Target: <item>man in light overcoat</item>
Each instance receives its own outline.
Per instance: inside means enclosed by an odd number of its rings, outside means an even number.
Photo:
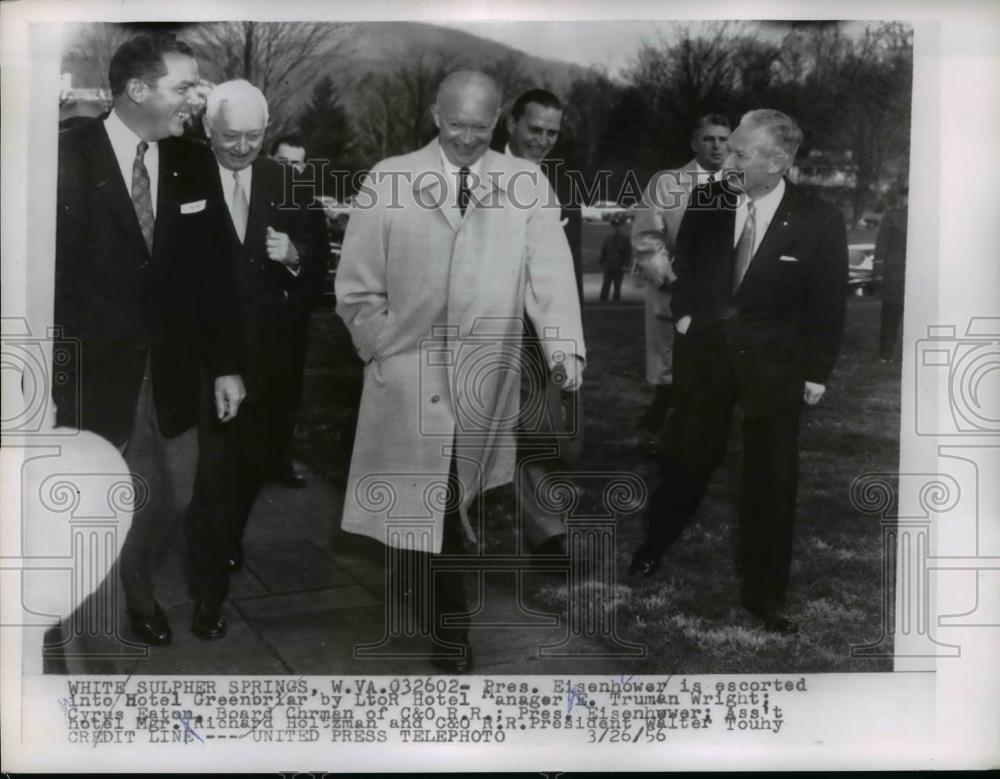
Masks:
[[[461,552],[463,537],[477,539],[466,511],[478,494],[513,480],[519,410],[522,318],[526,313],[538,332],[549,369],[567,391],[579,387],[585,362],[581,316],[569,246],[560,223],[560,206],[543,173],[534,163],[488,150],[492,132],[500,113],[500,92],[491,78],[477,71],[458,71],[441,82],[432,113],[440,134],[423,149],[376,164],[356,198],[336,279],[337,312],[346,323],[365,368],[363,393],[342,521],[343,528],[419,556],[403,566],[426,565],[429,554]],[[471,649],[465,628],[442,626],[442,616],[467,611],[462,575],[436,575],[429,601],[435,667],[459,673],[471,668]]]

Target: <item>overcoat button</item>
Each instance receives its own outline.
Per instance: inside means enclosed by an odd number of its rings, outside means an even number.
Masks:
[[[440,401],[440,396],[438,395],[433,395],[430,399],[432,403],[436,403]]]

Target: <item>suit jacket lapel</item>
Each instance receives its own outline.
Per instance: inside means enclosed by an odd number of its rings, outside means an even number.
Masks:
[[[775,248],[780,242],[794,223],[794,214],[798,207],[798,193],[793,186],[786,181],[786,189],[763,238],[752,258],[739,288],[743,288],[747,279],[764,260],[775,252]]]
[[[273,190],[265,180],[268,172],[267,167],[256,160],[252,167],[252,177],[247,228],[244,242],[244,246],[264,246],[266,241],[267,216],[270,204],[269,193]]]
[[[767,229],[750,265],[751,268],[758,257],[765,257],[774,252],[774,248],[787,232],[793,220],[793,215],[798,205],[798,193],[792,186],[786,182],[786,190]]]
[[[102,120],[95,121],[93,141],[84,147],[94,185],[106,200],[112,211],[116,215],[131,238],[146,252],[146,246],[134,207]]]
[[[435,138],[421,150],[416,166],[417,175],[414,184],[419,193],[417,194],[418,202],[439,204],[437,209],[446,220],[454,231],[458,232],[463,217],[450,201],[449,196],[450,189],[442,163],[439,141]],[[434,171],[438,175],[431,175]]]
[[[179,164],[179,160],[174,153],[175,147],[169,143],[159,142],[159,167],[157,195],[156,220],[154,230],[153,253],[158,254],[157,247],[163,247],[168,236],[163,233],[168,230],[170,220],[166,218],[167,214],[179,208],[177,200],[177,185],[183,172]]]

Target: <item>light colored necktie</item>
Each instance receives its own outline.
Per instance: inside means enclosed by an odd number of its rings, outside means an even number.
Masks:
[[[755,240],[756,229],[755,206],[751,199],[747,204],[747,218],[736,247],[736,257],[733,290],[734,294],[739,287],[746,273],[752,258]]]
[[[239,172],[233,171],[234,181],[231,209],[231,215],[235,229],[241,243],[244,242],[245,238],[248,221],[249,209],[247,197],[240,180]]]
[[[152,204],[149,175],[144,162],[144,156],[148,146],[147,142],[141,140],[137,146],[137,151],[133,166],[131,196],[139,224],[148,251],[152,256],[152,249],[155,224],[155,217]]]

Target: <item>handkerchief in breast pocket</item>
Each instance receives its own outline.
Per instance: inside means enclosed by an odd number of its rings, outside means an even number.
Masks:
[[[189,214],[201,212],[205,209],[207,200],[204,199],[181,204],[180,209],[180,214]]]
[[[779,261],[784,262],[799,262],[799,259],[796,257],[788,255],[782,255],[779,257]]]

